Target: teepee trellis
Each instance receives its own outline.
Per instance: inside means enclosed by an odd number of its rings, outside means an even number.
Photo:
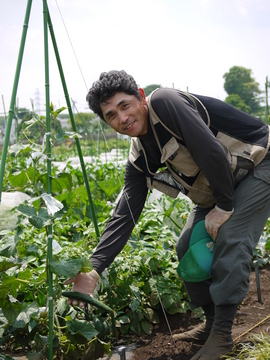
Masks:
[[[47,0],[43,0],[43,16],[44,46],[45,80],[46,114],[46,142],[47,164],[47,193],[51,195],[51,142],[50,113],[49,70],[48,32],[49,29],[54,50],[59,71],[65,97],[73,131],[76,132],[76,127],[70,101],[66,83],[58,49],[49,12],[47,4]],[[0,204],[1,202],[5,167],[11,129],[12,121],[14,114],[15,103],[24,51],[32,3],[32,0],[28,0],[26,10],[16,69],[15,74],[9,112],[7,121],[6,130],[2,154],[0,169]],[[75,138],[77,148],[90,207],[93,222],[97,239],[100,236],[93,202],[82,153],[80,143],[78,138]],[[49,291],[48,295],[49,317],[49,346],[48,359],[52,360],[53,356],[53,302],[54,298],[53,293],[53,278],[49,266],[48,268],[48,283]],[[48,247],[47,254],[49,262],[52,258],[52,244],[53,238],[52,225],[49,225],[47,231]]]

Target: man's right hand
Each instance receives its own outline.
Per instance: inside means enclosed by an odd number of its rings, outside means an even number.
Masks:
[[[80,292],[88,295],[93,296],[95,288],[97,282],[100,278],[99,274],[94,270],[91,271],[87,273],[83,273],[79,272],[74,278],[67,279],[64,283],[65,285],[72,284],[73,282],[73,286],[72,291]],[[69,304],[73,304],[74,306],[78,305],[78,301],[76,300],[68,299],[67,303]],[[84,302],[80,302],[79,306],[84,306]]]

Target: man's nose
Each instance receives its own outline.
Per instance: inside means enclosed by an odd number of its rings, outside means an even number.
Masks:
[[[118,116],[119,116],[119,119],[120,123],[125,123],[128,119],[128,115],[126,113],[122,112],[120,112]]]

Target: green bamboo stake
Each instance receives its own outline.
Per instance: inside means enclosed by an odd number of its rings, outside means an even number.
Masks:
[[[267,125],[269,121],[269,111],[268,96],[268,88],[270,85],[268,81],[268,75],[266,78],[265,88],[266,98],[266,121]]]
[[[2,102],[4,111],[4,115],[5,127],[6,129],[7,123],[7,117],[6,112],[4,98],[2,94]]]
[[[51,152],[50,133],[51,129],[50,122],[50,102],[49,79],[49,64],[48,41],[48,13],[47,0],[43,0],[43,14],[44,36],[44,50],[45,72],[45,86],[46,108],[46,140],[47,162],[47,190],[48,194],[51,194]],[[49,340],[48,359],[51,360],[53,359],[53,323],[54,319],[53,308],[53,282],[52,273],[50,269],[49,264],[52,259],[52,242],[53,238],[52,231],[52,225],[49,225],[47,229],[48,233],[47,267],[47,271],[49,291],[48,301],[49,313]]]
[[[48,12],[48,21],[50,33],[57,62],[61,79],[64,92],[66,100],[68,110],[72,126],[73,132],[77,132],[71,105],[66,83],[62,66],[54,33],[49,11]],[[81,166],[85,184],[87,193],[88,195],[89,203],[92,215],[92,219],[94,224],[96,236],[99,239],[100,236],[98,227],[94,205],[92,199],[90,188],[86,171],[83,157],[79,140],[78,138],[75,138],[76,144]]]
[[[12,93],[9,112],[4,142],[1,161],[0,170],[0,204],[1,202],[2,191],[3,185],[4,173],[8,147],[13,116],[14,116],[14,109],[17,91],[22,61],[25,43],[27,32],[30,14],[32,2],[32,0],[28,0],[26,11],[23,28],[19,52],[16,69],[14,80]]]

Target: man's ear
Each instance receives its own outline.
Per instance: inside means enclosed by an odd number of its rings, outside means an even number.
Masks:
[[[142,99],[146,99],[146,96],[144,90],[142,88],[138,88],[140,95]]]

